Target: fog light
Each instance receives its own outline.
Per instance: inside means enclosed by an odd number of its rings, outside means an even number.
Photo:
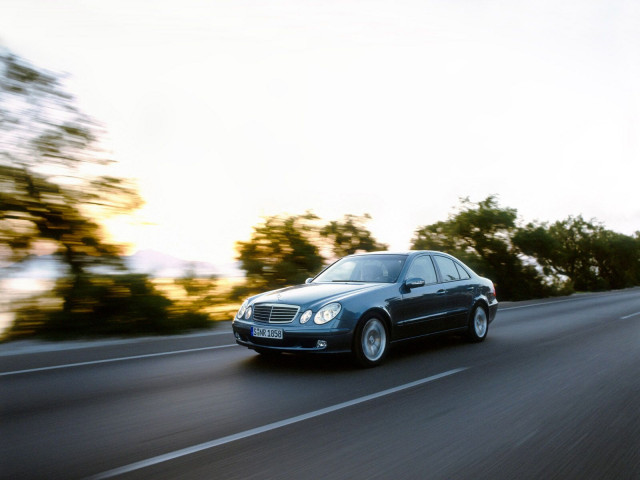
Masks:
[[[318,340],[317,343],[316,348],[321,349],[323,349],[327,347],[327,342],[324,340]]]
[[[235,338],[238,340],[240,340],[240,336],[239,333],[235,332]]]

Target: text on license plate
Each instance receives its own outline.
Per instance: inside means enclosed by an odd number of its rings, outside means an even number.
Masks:
[[[266,338],[277,339],[283,339],[283,329],[270,328],[252,327],[251,330],[251,335],[254,337]]]

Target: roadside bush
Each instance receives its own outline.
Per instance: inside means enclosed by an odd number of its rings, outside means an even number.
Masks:
[[[24,302],[17,308],[14,322],[5,336],[11,339],[36,336],[50,338],[68,338],[92,336],[173,334],[193,329],[211,328],[212,324],[207,314],[199,312],[173,308],[173,302],[157,291],[147,276],[140,274],[124,274],[122,275],[87,275],[59,280],[52,293],[30,299]]]

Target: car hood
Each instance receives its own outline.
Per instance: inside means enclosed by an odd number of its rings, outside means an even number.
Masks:
[[[298,305],[302,307],[306,306],[310,306],[317,303],[326,303],[330,301],[338,301],[357,292],[374,289],[387,284],[371,283],[311,283],[309,284],[299,285],[269,292],[257,296],[253,298],[251,303],[276,303]]]

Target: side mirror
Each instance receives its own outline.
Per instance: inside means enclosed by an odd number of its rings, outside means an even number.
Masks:
[[[421,287],[425,285],[425,280],[420,278],[410,278],[405,281],[404,284],[407,288],[411,290],[412,289]]]
[[[307,278],[305,281],[305,285],[306,284],[312,283],[313,279],[314,278],[309,277],[311,278]]]

